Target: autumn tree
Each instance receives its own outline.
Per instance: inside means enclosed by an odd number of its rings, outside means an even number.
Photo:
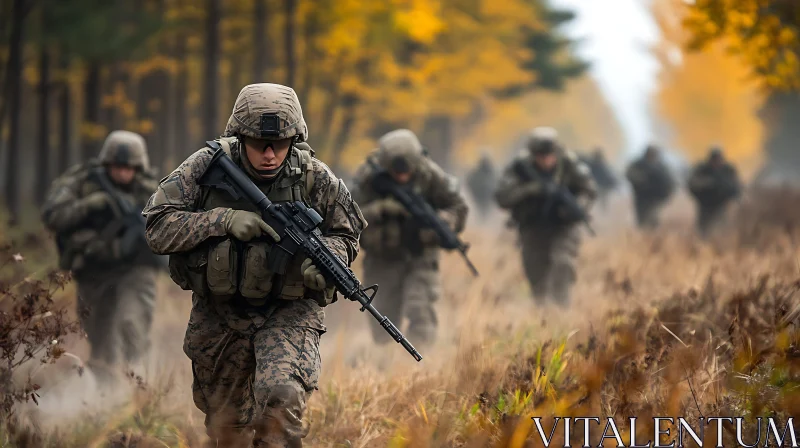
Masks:
[[[659,0],[653,3],[653,14],[660,29],[662,39],[653,50],[661,65],[659,76],[659,88],[656,94],[656,106],[659,116],[667,123],[673,144],[691,160],[696,161],[705,157],[710,146],[720,144],[725,148],[727,157],[740,164],[742,168],[753,167],[759,160],[762,135],[762,125],[758,117],[758,112],[763,100],[757,84],[749,75],[749,69],[741,60],[726,50],[726,39],[708,44],[701,49],[688,50],[687,45],[692,37],[682,24],[690,12],[689,7],[681,0]]]

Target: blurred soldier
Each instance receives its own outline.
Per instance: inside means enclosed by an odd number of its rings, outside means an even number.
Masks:
[[[467,185],[478,209],[480,216],[485,219],[489,213],[493,200],[493,191],[497,181],[494,167],[488,154],[484,151],[478,163],[470,172],[467,176]]]
[[[592,175],[597,187],[598,193],[598,199],[603,208],[607,205],[609,196],[617,187],[619,183],[617,177],[608,163],[605,157],[604,150],[600,147],[596,147],[592,153],[585,158],[585,162],[589,167]]]
[[[661,150],[656,145],[649,145],[643,157],[633,162],[627,170],[626,175],[633,188],[635,208],[638,225],[642,228],[656,228],[658,224],[658,212],[673,194],[675,189],[675,182],[661,154]]]
[[[348,264],[355,260],[359,235],[366,223],[343,183],[303,143],[309,135],[295,91],[286,86],[265,83],[245,86],[239,93],[222,137],[194,153],[162,181],[143,212],[147,219],[147,240],[155,253],[170,254],[170,275],[184,289],[193,290],[193,304],[183,348],[192,362],[194,403],[206,415],[205,424],[212,446],[249,446],[254,433],[253,447],[300,447],[308,429],[302,424],[308,398],[317,385],[321,367],[319,350],[320,336],[325,332],[323,308],[336,300],[334,290],[302,251],[290,261],[285,274],[270,272],[265,261],[279,235],[254,212],[258,209],[241,198],[234,198],[226,191],[199,183],[217,147],[227,152],[233,160],[273,202],[302,201],[316,209],[324,220],[320,227],[327,245]]]
[[[546,127],[533,129],[525,148],[505,170],[499,182],[495,197],[499,206],[510,211],[512,219],[519,228],[524,269],[536,301],[542,304],[548,297],[564,307],[569,303],[571,289],[577,278],[575,265],[580,245],[580,225],[585,215],[596,195],[596,188],[588,167],[578,159],[574,153],[567,151],[558,143],[556,130]]]
[[[740,196],[742,188],[736,168],[725,160],[722,149],[714,146],[710,151],[707,160],[698,164],[694,169],[689,179],[688,186],[697,203],[698,215],[697,225],[700,233],[705,237],[723,218],[728,204]]]
[[[80,321],[91,345],[90,367],[100,381],[106,384],[115,377],[121,364],[137,362],[147,350],[156,290],[157,267],[160,260],[149,249],[144,238],[144,221],[141,215],[142,208],[157,186],[157,182],[149,172],[149,161],[144,139],[140,135],[126,131],[114,131],[105,140],[98,159],[73,167],[53,183],[42,213],[44,224],[55,233],[60,255],[60,268],[72,271],[77,284]]]
[[[356,172],[354,196],[363,209],[364,216],[370,224],[363,234],[360,243],[365,252],[364,269],[365,284],[377,283],[381,288],[381,308],[389,319],[400,324],[404,315],[409,321],[409,338],[423,344],[432,342],[436,336],[437,320],[434,305],[440,295],[439,263],[440,253],[437,236],[431,229],[421,229],[402,204],[393,198],[381,196],[373,187],[373,178],[382,170],[387,170],[393,181],[422,196],[437,212],[440,218],[457,233],[463,230],[468,212],[464,197],[460,194],[457,179],[446,173],[434,162],[426,157],[417,136],[411,130],[401,129],[387,133],[379,141],[379,147]],[[383,329],[374,322],[372,326],[374,339],[381,343],[390,341]]]

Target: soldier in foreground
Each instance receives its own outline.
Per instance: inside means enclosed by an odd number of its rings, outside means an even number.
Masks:
[[[611,167],[606,159],[604,150],[597,146],[591,154],[586,157],[584,161],[590,169],[592,175],[597,187],[598,195],[598,201],[604,208],[608,203],[608,199],[611,194],[618,186],[619,182]]]
[[[484,219],[487,217],[493,204],[493,192],[496,185],[497,179],[494,167],[488,154],[484,152],[481,157],[477,165],[468,173],[466,181],[479,212],[480,216]]]
[[[148,248],[144,238],[144,222],[140,211],[158,184],[149,172],[149,161],[144,139],[140,135],[126,131],[114,131],[107,137],[97,159],[74,167],[54,181],[43,209],[42,217],[46,226],[55,233],[60,255],[60,268],[71,270],[77,283],[79,318],[91,346],[91,355],[88,365],[99,381],[105,385],[110,385],[125,363],[131,364],[139,360],[148,351],[159,260]]]
[[[541,127],[533,130],[525,148],[504,171],[495,194],[496,201],[501,208],[510,210],[513,222],[518,226],[522,248],[523,265],[535,299],[540,305],[549,298],[563,306],[568,306],[572,287],[577,279],[575,264],[581,242],[580,225],[587,220],[587,212],[596,195],[596,189],[588,167],[580,161],[574,153],[566,151],[557,141],[557,133],[553,128]]]
[[[308,138],[308,131],[296,93],[289,87],[273,84],[246,85],[238,95],[222,138],[197,151],[161,182],[143,213],[147,219],[147,239],[154,252],[170,255],[170,274],[177,285],[193,291],[193,305],[183,347],[193,366],[193,389],[195,405],[206,415],[205,423],[212,446],[250,446],[265,447],[300,447],[307,431],[302,423],[308,397],[316,389],[320,373],[319,337],[325,332],[323,308],[335,300],[335,291],[318,269],[302,252],[290,259],[284,274],[270,271],[267,261],[280,235],[260,217],[255,206],[222,190],[201,184],[201,178],[211,161],[215,146],[222,149],[274,204],[300,201],[317,210],[323,221],[320,226],[323,241],[348,265],[357,257],[359,236],[366,223],[346,187],[310,150],[295,146]]]
[[[715,226],[721,222],[724,217],[728,204],[740,196],[742,187],[736,168],[725,160],[722,149],[714,146],[709,152],[708,159],[695,166],[688,183],[688,188],[696,201],[698,210],[697,221],[698,231],[705,238]]]
[[[425,156],[421,143],[411,130],[401,129],[387,133],[379,141],[379,147],[356,172],[354,195],[370,225],[363,233],[360,243],[365,252],[364,269],[365,282],[380,284],[382,294],[379,302],[389,318],[399,324],[404,316],[408,318],[410,338],[423,344],[432,342],[436,336],[437,318],[434,305],[441,293],[439,274],[440,242],[435,232],[420,225],[403,205],[392,197],[376,190],[374,181],[380,173],[386,172],[395,183],[418,194],[435,209],[439,217],[457,234],[463,230],[468,212],[466,202],[459,190],[457,179],[446,173],[434,162]],[[389,342],[380,326],[373,322],[372,329],[376,342]]]
[[[640,228],[655,229],[659,223],[658,213],[674,192],[676,187],[675,182],[668,168],[663,159],[660,149],[654,145],[649,145],[641,158],[633,162],[626,171],[626,175],[633,188],[635,210],[638,224]]]

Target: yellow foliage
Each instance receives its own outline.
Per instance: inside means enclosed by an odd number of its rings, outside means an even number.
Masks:
[[[557,129],[564,144],[571,149],[585,150],[597,145],[602,146],[610,157],[620,152],[624,145],[624,137],[618,122],[595,81],[587,76],[570,82],[563,93],[542,91],[528,94],[516,99],[501,101],[488,99],[485,103],[484,120],[476,126],[470,126],[467,132],[460,134],[456,145],[457,155],[456,159],[466,165],[473,165],[477,160],[482,150],[490,147],[495,154],[507,156],[522,135],[537,126],[551,126]]]
[[[693,13],[679,0],[658,0],[654,6],[654,13],[661,28],[663,39],[655,51],[661,62],[660,87],[656,97],[657,110],[673,131],[674,144],[683,150],[687,157],[695,161],[706,156],[709,145],[720,144],[725,148],[727,156],[746,170],[754,168],[759,160],[764,129],[756,113],[764,102],[756,81],[751,75],[746,64],[726,50],[732,44],[726,41],[714,42],[695,52],[682,52],[681,48],[690,36],[681,26],[670,26],[677,21],[669,19],[680,18]],[[742,22],[752,20],[751,16],[732,14],[733,21]]]
[[[684,24],[692,36],[692,46],[703,48],[714,41],[722,41],[726,47],[739,56],[750,69],[759,76],[762,83],[769,89],[800,89],[800,65],[796,57],[800,49],[800,38],[797,31],[797,26],[800,21],[800,7],[798,2],[782,0],[696,0],[687,7]]]

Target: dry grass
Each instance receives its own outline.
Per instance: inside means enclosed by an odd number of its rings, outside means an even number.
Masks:
[[[472,227],[464,238],[473,242],[471,257],[483,275],[473,280],[457,255],[447,255],[443,264],[444,295],[439,304],[441,329],[438,344],[423,351],[424,361],[418,365],[398,346],[374,347],[363,315],[353,303],[336,303],[328,312],[329,331],[323,338],[323,377],[308,406],[311,428],[307,446],[338,447],[532,446],[530,416],[602,415],[619,417],[733,415],[748,417],[799,415],[798,378],[800,304],[797,238],[800,234],[800,217],[789,207],[798,197],[768,193],[746,203],[737,223],[711,242],[700,241],[692,232],[691,209],[682,197],[669,208],[663,230],[646,235],[633,230],[626,204],[619,202],[597,226],[601,237],[585,241],[580,262],[580,277],[571,309],[534,307],[521,271],[513,233],[488,224]],[[95,396],[91,375],[78,376],[74,367],[86,353],[85,343],[77,339],[69,347],[72,354],[40,374],[40,406],[20,407],[34,429],[21,434],[36,434],[35,446],[199,446],[203,438],[202,417],[191,403],[189,363],[180,350],[190,303],[189,297],[163,279],[153,337],[159,342],[147,365],[135,367],[142,380],[131,379],[131,387],[112,396]],[[14,443],[6,433],[4,445],[26,445],[19,432]]]

